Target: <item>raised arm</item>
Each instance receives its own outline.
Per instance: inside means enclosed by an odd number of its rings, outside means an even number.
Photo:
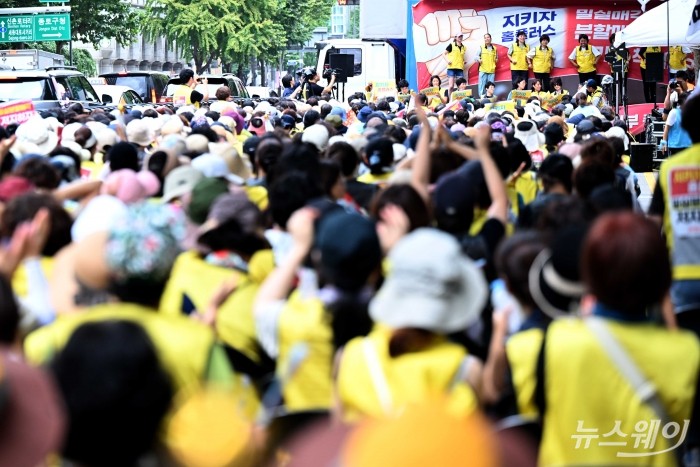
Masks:
[[[430,146],[432,134],[432,130],[429,122],[427,116],[421,106],[416,106],[415,111],[421,124],[419,137],[416,148],[416,155],[413,162],[411,180],[411,185],[421,196],[426,203],[429,203],[429,196],[430,162]]]

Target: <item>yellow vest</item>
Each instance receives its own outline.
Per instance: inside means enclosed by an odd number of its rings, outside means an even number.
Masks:
[[[219,338],[222,342],[243,354],[256,364],[261,362],[261,351],[256,332],[253,310],[254,301],[260,285],[274,268],[274,258],[271,250],[262,250],[253,255],[249,263],[249,275],[245,278],[241,278],[241,282],[236,289],[220,308],[216,320],[216,331]]]
[[[282,392],[286,409],[291,412],[310,410],[326,410],[331,408],[333,399],[332,382],[332,368],[334,351],[329,317],[322,302],[316,298],[303,298],[298,290],[295,290],[289,298],[280,315],[278,324],[279,354],[277,361],[277,373],[282,383]]]
[[[511,47],[511,51],[510,55],[517,63],[511,63],[511,70],[520,71],[524,71],[528,70],[527,55],[530,49],[528,45],[521,46],[515,43]]]
[[[356,180],[363,183],[372,184],[385,185],[393,173],[394,172],[390,172],[382,174],[378,174],[376,175],[368,172],[356,178],[358,179]]]
[[[356,421],[364,417],[382,418],[393,415],[409,404],[417,404],[433,397],[449,394],[448,406],[454,415],[467,415],[475,410],[478,404],[473,390],[463,379],[459,373],[465,361],[466,353],[462,346],[448,342],[444,337],[437,337],[429,347],[419,352],[408,353],[392,359],[388,351],[392,330],[382,327],[378,327],[365,338],[355,338],[348,343],[343,350],[337,377],[337,392],[346,421]],[[387,413],[382,404],[369,368],[366,348],[367,342],[371,345],[389,389],[391,400],[391,412]]]
[[[696,144],[661,163],[658,181],[663,192],[665,207],[664,205],[663,225],[673,266],[673,276],[674,280],[700,279],[700,253],[697,247],[698,237],[697,230],[700,225],[698,218],[699,210],[697,204],[693,207],[684,206],[683,201],[697,199],[683,194],[692,191],[690,185],[694,183],[700,183],[700,144]]]
[[[183,105],[191,105],[192,103],[190,99],[191,94],[193,89],[188,86],[184,85],[179,85],[175,90],[173,94],[173,104],[178,106]]]
[[[29,294],[26,270],[24,265],[21,262],[12,278],[12,289],[17,296],[23,298]],[[40,266],[46,278],[51,277],[54,261],[52,257],[42,257],[40,259]]]
[[[686,60],[687,54],[683,50],[682,46],[673,46],[670,48],[669,63],[669,68],[676,70],[686,70],[687,68]]]
[[[551,62],[553,54],[553,50],[548,46],[544,52],[539,45],[538,47],[536,47],[534,56],[532,60],[533,72],[536,73],[547,73],[551,72],[552,66]]]
[[[197,252],[192,250],[180,254],[174,264],[159,305],[160,312],[170,315],[181,315],[184,296],[187,295],[197,310],[204,310],[215,291],[226,281],[234,277],[243,278],[244,274],[238,271],[229,268],[212,265],[203,260]]]
[[[589,73],[595,71],[595,65],[596,57],[592,50],[592,46],[589,45],[586,50],[582,50],[580,46],[576,46],[576,61],[579,67],[578,72],[581,73]]]
[[[602,89],[598,86],[595,91],[592,94],[588,95],[587,100],[588,103],[592,103],[592,102],[594,98],[599,98],[596,106],[599,110],[603,108],[605,104],[604,95]]]
[[[516,397],[518,412],[524,419],[535,420],[539,418],[539,411],[535,403],[536,377],[537,362],[542,343],[543,333],[541,329],[535,328],[516,333],[509,338],[506,344],[506,353],[511,373],[512,382]]]
[[[490,74],[495,73],[496,65],[497,52],[494,46],[488,48],[482,44],[481,49],[480,59],[481,63],[479,67],[479,71],[481,72]]]
[[[596,337],[581,319],[565,319],[552,322],[547,332],[545,350],[545,386],[546,408],[539,460],[540,465],[626,465],[667,466],[676,465],[674,451],[643,457],[617,457],[617,452],[628,452],[640,454],[661,452],[675,445],[661,435],[661,427],[654,435],[655,445],[635,444],[635,433],[639,436],[652,432],[651,423],[660,418],[647,403],[641,400],[627,380],[619,371]],[[684,420],[690,419],[700,362],[700,349],[696,336],[686,331],[671,331],[651,323],[627,323],[604,319],[608,328],[648,380],[654,384],[670,420],[684,426]],[[587,449],[583,441],[577,450],[574,435],[583,434],[586,429],[595,431],[599,438],[592,439]],[[625,446],[600,446],[598,442],[626,442]],[[626,436],[611,434],[616,426]],[[647,428],[637,428],[644,421]]]
[[[519,200],[522,200],[523,205],[531,203],[535,198],[539,190],[538,184],[533,172],[531,171],[527,171],[522,173],[520,177],[517,178],[515,182],[507,187],[507,192],[513,213],[519,215]]]
[[[466,48],[463,44],[460,48],[454,41],[451,45],[451,50],[452,51],[448,52],[447,59],[450,64],[448,64],[448,69],[456,69],[463,70],[465,61],[464,56]]]
[[[197,388],[205,378],[214,344],[214,336],[209,328],[188,318],[179,316],[165,316],[153,310],[136,304],[124,303],[112,303],[93,307],[83,313],[59,316],[56,321],[29,334],[24,343],[25,354],[28,361],[36,365],[46,364],[58,352],[63,348],[75,329],[84,323],[114,320],[126,320],[140,325],[150,337],[156,349],[164,369],[169,373],[176,391],[191,391]]]
[[[263,186],[245,186],[243,188],[249,200],[255,204],[261,211],[265,211],[267,209],[269,202],[267,189]]]
[[[640,54],[640,68],[645,69],[646,69],[646,54],[649,53],[660,53],[662,48],[658,47],[647,47],[646,52],[645,50],[644,54]]]

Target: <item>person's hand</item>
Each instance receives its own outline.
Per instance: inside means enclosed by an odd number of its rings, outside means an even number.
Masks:
[[[287,223],[287,231],[292,237],[294,245],[306,251],[310,251],[314,237],[314,221],[318,218],[320,214],[316,209],[309,207],[303,207],[293,213]]]
[[[510,305],[498,310],[494,310],[492,317],[493,327],[493,334],[503,336],[507,335],[509,323],[509,319],[510,315],[513,311]]]
[[[0,165],[9,152],[11,147],[13,146],[16,141],[17,137],[13,133],[13,135],[0,141]]]
[[[235,276],[223,282],[215,292],[204,310],[190,314],[191,318],[208,326],[215,326],[216,320],[220,307],[225,303],[228,298],[237,288],[240,280],[239,276]]]
[[[491,130],[490,126],[487,124],[482,125],[477,125],[475,134],[473,138],[477,149],[486,149],[488,150],[490,146]]]
[[[25,222],[17,226],[8,244],[0,246],[0,274],[2,274],[10,281],[18,266],[25,256],[28,238],[31,236],[31,223]]]
[[[400,239],[408,233],[410,226],[410,221],[407,215],[402,208],[393,204],[389,204],[382,209],[379,214],[379,220],[376,227],[381,246],[384,253],[388,253]]]
[[[522,175],[523,171],[525,170],[526,164],[525,162],[521,162],[517,170],[510,175],[509,176],[506,181],[507,184],[512,184],[516,182],[518,178]]]
[[[30,233],[26,242],[26,248],[24,254],[24,258],[39,257],[45,245],[50,233],[51,226],[50,213],[47,208],[41,208],[36,214],[30,224]]]

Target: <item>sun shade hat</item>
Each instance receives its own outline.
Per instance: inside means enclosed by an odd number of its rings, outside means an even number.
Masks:
[[[59,138],[56,133],[50,130],[46,122],[40,116],[34,116],[17,127],[15,134],[17,137],[17,142],[24,142],[32,144],[38,149],[40,154],[46,155],[56,147]]]
[[[528,279],[530,292],[536,304],[544,313],[553,318],[571,314],[578,311],[580,299],[585,294],[585,287],[580,276],[580,255],[586,232],[584,228],[576,226],[563,228],[555,237],[550,248],[544,250],[537,256],[530,269]]]
[[[514,137],[522,142],[528,151],[536,151],[544,142],[544,136],[538,131],[536,123],[530,120],[522,120],[516,124]]]
[[[373,320],[393,328],[415,328],[444,333],[450,333],[463,330],[478,319],[488,296],[488,288],[482,272],[472,261],[462,254],[460,245],[453,236],[431,228],[420,228],[407,235],[396,244],[389,254],[391,270],[384,284],[370,304],[369,311]]]
[[[166,203],[190,193],[196,185],[204,176],[199,170],[189,165],[174,168],[165,178],[162,202]]]

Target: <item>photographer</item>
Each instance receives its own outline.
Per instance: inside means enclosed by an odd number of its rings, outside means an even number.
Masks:
[[[173,97],[173,104],[177,106],[188,105],[194,105],[196,109],[204,102],[209,101],[208,88],[208,81],[206,77],[201,78],[197,77],[192,69],[183,69],[180,73],[180,79],[181,83],[175,90]],[[197,91],[195,89],[198,84],[204,84],[203,88],[204,94]]]
[[[311,97],[319,97],[325,93],[329,93],[332,91],[336,78],[335,72],[331,74],[329,84],[325,88],[317,84],[320,78],[317,72],[310,67],[303,70],[302,83],[300,87],[302,98],[305,100]]]

